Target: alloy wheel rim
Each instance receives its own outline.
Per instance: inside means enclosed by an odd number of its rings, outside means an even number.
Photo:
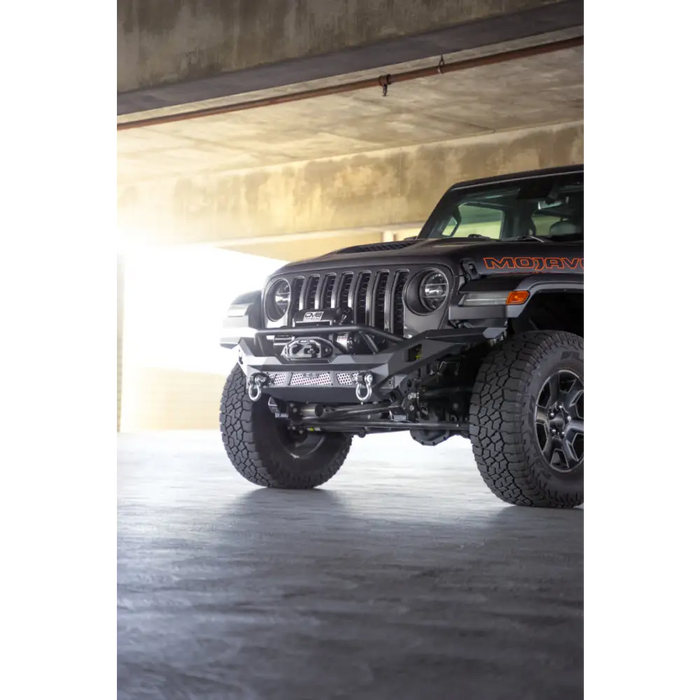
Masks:
[[[539,448],[544,458],[552,469],[559,472],[570,472],[578,467],[583,461],[584,416],[583,411],[583,381],[575,372],[568,370],[558,370],[547,378],[538,395],[535,416],[535,426]]]

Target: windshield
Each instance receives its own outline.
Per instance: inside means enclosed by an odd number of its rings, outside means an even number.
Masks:
[[[563,175],[544,176],[511,183],[499,183],[478,188],[467,188],[448,193],[429,220],[421,237],[438,238],[486,238],[504,240],[534,237],[550,240],[571,241],[583,239],[583,172]]]

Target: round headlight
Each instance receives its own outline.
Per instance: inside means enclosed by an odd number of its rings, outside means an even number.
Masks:
[[[268,292],[267,298],[266,309],[268,318],[273,321],[277,321],[281,319],[287,311],[289,307],[290,297],[290,288],[289,284],[286,280],[282,279],[275,282]]]
[[[420,301],[425,310],[434,311],[440,308],[447,298],[448,290],[448,281],[445,275],[441,272],[434,271],[427,274],[421,282],[419,290]]]

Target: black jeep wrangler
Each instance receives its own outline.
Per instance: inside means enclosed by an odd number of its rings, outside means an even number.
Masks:
[[[353,437],[406,429],[420,444],[433,446],[455,435],[470,439],[478,468],[491,491],[510,504],[551,507],[574,507],[583,501],[583,166],[524,173],[457,184],[447,191],[415,239],[346,248],[314,259],[284,266],[267,280],[263,290],[236,298],[227,312],[221,345],[236,349],[236,364],[225,385],[219,421],[225,448],[237,471],[256,485],[292,489],[309,489],[328,481],[345,462]]]

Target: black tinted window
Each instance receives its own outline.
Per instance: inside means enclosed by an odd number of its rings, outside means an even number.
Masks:
[[[431,219],[427,235],[432,238],[482,236],[501,239],[519,238],[531,235],[560,240],[575,240],[583,238],[583,173],[529,179],[518,183],[485,186],[481,188],[467,188],[450,193],[442,202]]]

